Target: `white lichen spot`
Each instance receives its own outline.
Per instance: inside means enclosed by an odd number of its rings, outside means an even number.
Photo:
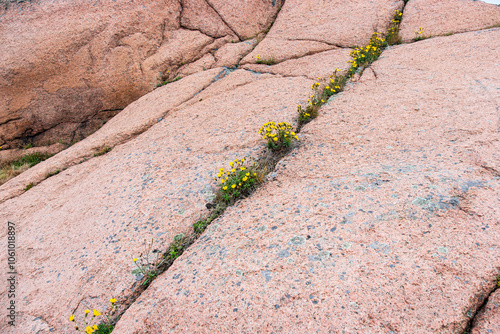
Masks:
[[[444,247],[438,247],[438,251],[444,254],[448,254],[449,252],[448,248]]]

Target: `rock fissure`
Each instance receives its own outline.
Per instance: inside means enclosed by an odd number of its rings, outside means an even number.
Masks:
[[[479,305],[475,311],[469,318],[470,318],[464,331],[463,330],[463,334],[469,334],[473,331],[474,327],[474,325],[477,320],[478,315],[482,313],[485,309],[491,296],[498,290],[499,290],[500,280],[497,275],[496,279],[495,284],[492,289],[490,289],[487,293],[485,297],[480,296],[479,299],[482,299],[482,301]],[[499,271],[500,273],[500,269],[499,267]]]
[[[237,36],[240,41],[242,41],[244,40],[234,29],[224,18],[215,8],[209,1],[210,0],[203,0],[219,17],[221,20],[226,26],[229,29],[233,32],[235,36]]]
[[[124,309],[118,314],[114,320],[114,323],[118,323],[121,318],[132,305],[148,288],[157,278],[166,273],[176,260],[176,258],[180,256],[201,237],[204,230],[213,221],[224,215],[225,207],[219,212],[214,215],[217,209],[215,209],[204,219],[209,220],[201,232],[195,231],[194,233],[182,238],[183,245],[179,252],[175,257],[171,257],[172,246],[175,250],[179,246],[174,246],[175,242],[171,244],[163,254],[163,259],[167,259],[167,261],[162,260],[161,268],[157,273],[153,279],[149,279],[145,282],[148,282],[146,287],[137,292],[132,298],[128,298]],[[265,176],[272,174],[276,169],[280,162],[289,153],[287,153],[271,158],[271,165],[265,167]],[[297,124],[296,133],[300,133],[302,127],[305,123],[298,121]],[[250,83],[244,83],[233,86],[234,88],[248,85]],[[256,160],[265,160],[270,158],[264,158],[261,156]],[[237,203],[245,200],[244,198],[235,203]],[[255,72],[251,70],[245,70],[249,72]],[[213,207],[216,205],[212,204],[209,206]],[[262,185],[258,186],[262,188]]]

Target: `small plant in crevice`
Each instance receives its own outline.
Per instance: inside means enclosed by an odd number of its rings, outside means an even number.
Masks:
[[[258,176],[255,163],[250,163],[244,158],[240,160],[236,159],[233,161],[229,162],[230,169],[220,168],[214,180],[218,182],[218,188],[216,191],[216,199],[220,199],[224,204],[231,204],[240,198],[247,197],[254,189],[257,183],[257,178]]]
[[[256,58],[256,63],[258,64],[273,65],[277,63],[273,57],[264,59],[261,59],[260,55],[257,55]]]
[[[181,77],[180,76],[176,76],[176,77],[170,80],[164,80],[164,81],[160,79],[159,80],[158,84],[155,86],[158,88],[170,83],[175,82],[181,79]]]
[[[78,323],[74,313],[70,316],[69,321],[73,322],[75,327],[75,331],[90,334],[107,334],[111,333],[114,328],[111,320],[111,316],[113,315],[116,310],[116,299],[112,298],[110,302],[112,306],[110,311],[107,313],[105,318],[98,309],[93,309],[91,318],[89,315],[92,312],[88,309],[84,310],[84,316],[82,322],[79,322]],[[98,320],[102,321],[98,324]]]
[[[193,225],[194,232],[199,235],[201,235],[211,222],[217,218],[224,212],[228,205],[228,204],[223,201],[220,201],[213,205],[213,209],[208,217],[204,219],[200,219],[195,223]]]
[[[259,134],[262,134],[262,139],[267,142],[267,147],[271,150],[275,152],[286,151],[291,148],[294,141],[299,140],[290,123],[283,122],[279,123],[273,121],[269,121],[263,124],[259,130]]]
[[[34,186],[33,182],[32,182],[26,186],[24,190],[24,191],[28,191],[29,190]]]
[[[401,39],[399,35],[399,27],[402,19],[403,13],[396,9],[392,20],[391,21],[390,25],[385,38],[389,46],[390,45],[399,44],[401,43]]]
[[[327,102],[330,97],[342,91],[348,79],[347,75],[342,75],[340,69],[336,69],[332,75],[325,79],[319,77],[315,83],[313,83],[311,87],[312,93],[307,100],[308,105],[303,108],[300,104],[297,108],[298,113],[299,129],[304,125],[316,118],[322,105]]]
[[[98,152],[94,154],[94,157],[97,157],[105,154],[111,151],[113,149],[105,145],[101,147]]]
[[[423,40],[429,38],[423,35],[423,28],[421,27],[419,27],[419,29],[415,31],[415,36],[414,41],[418,41]]]
[[[153,249],[153,238],[149,244],[145,243],[145,247],[144,252],[140,253],[138,258],[134,258],[132,260],[137,268],[130,273],[137,276],[142,275],[145,279],[142,283],[143,286],[149,283],[158,275],[157,265],[159,261],[161,253],[159,250]]]
[[[376,60],[377,60],[383,50],[387,45],[386,39],[379,37],[379,33],[374,33],[370,39],[369,44],[365,47],[356,47],[350,52],[350,56],[354,59],[347,61],[352,64],[347,73],[347,76],[350,77],[360,68],[365,68]]]

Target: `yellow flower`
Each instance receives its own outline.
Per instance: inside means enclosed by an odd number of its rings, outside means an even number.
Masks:
[[[69,320],[73,322],[74,322],[75,316],[74,314],[70,316]]]
[[[137,258],[133,258],[133,262],[136,262],[137,260]],[[91,311],[89,310],[85,310],[86,313],[89,313]]]
[[[246,168],[245,167],[241,167],[240,170],[244,171]]]
[[[228,187],[227,186],[223,186],[223,190],[227,190]]]
[[[96,309],[94,309],[93,312],[94,316],[98,316],[101,315],[100,311]]]
[[[257,176],[257,173],[254,173],[254,176]]]
[[[276,137],[274,137],[273,140],[276,141],[279,139]]]
[[[229,161],[229,164],[232,168],[234,163],[233,164],[232,160],[230,163]]]
[[[221,179],[221,183],[227,182],[226,181],[226,179]]]
[[[87,326],[86,328],[86,332],[87,334],[91,334],[95,331],[89,326]]]
[[[244,181],[247,181],[248,178],[245,176],[245,178],[244,176],[242,180]]]
[[[231,187],[234,189],[236,186],[236,184],[233,184]]]
[[[236,171],[234,168],[230,171],[233,173]]]
[[[260,55],[257,55],[256,59],[257,58],[258,61],[260,59]]]
[[[87,309],[83,311],[85,312],[85,314],[91,313],[89,312],[91,311]],[[136,258],[135,260],[137,260]],[[134,262],[135,262],[135,261],[134,260]]]
[[[325,102],[322,98],[321,102],[324,103]]]
[[[98,327],[95,323],[92,328],[95,330],[98,330]]]

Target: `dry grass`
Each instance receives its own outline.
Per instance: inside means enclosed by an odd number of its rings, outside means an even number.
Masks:
[[[13,164],[5,164],[7,165],[1,167],[0,172],[0,185],[4,184],[5,183],[11,179],[22,173],[30,168],[30,164],[26,163],[19,166],[17,166]]]
[[[52,155],[45,154],[35,153],[25,155],[17,160],[4,162],[0,164],[0,185],[1,185],[20,174],[27,170],[31,167],[46,159]]]

